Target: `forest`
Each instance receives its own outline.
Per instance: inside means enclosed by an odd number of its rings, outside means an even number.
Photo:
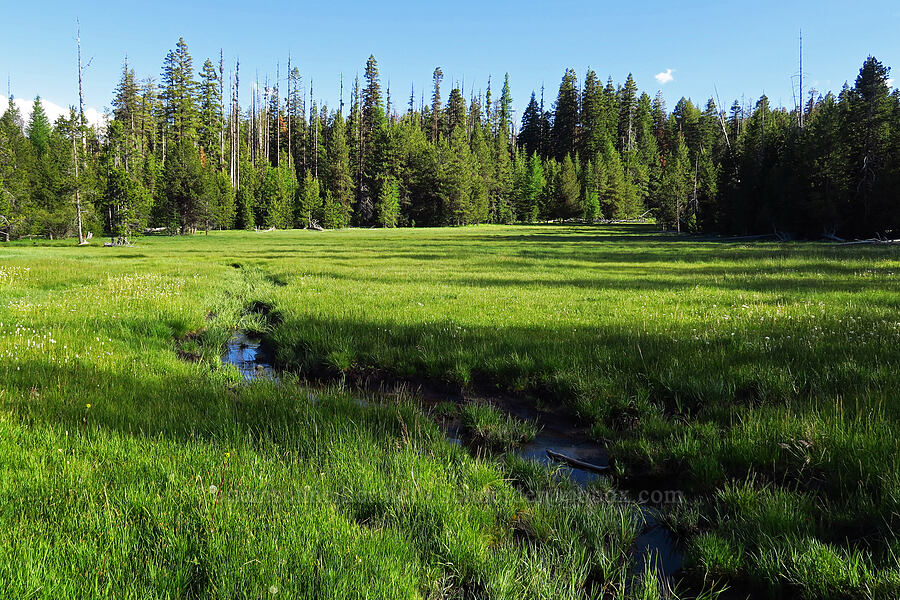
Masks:
[[[251,106],[241,107],[242,75],[239,62],[226,72],[223,54],[197,68],[183,38],[164,59],[161,78],[139,78],[126,61],[104,127],[87,126],[82,106],[51,124],[38,96],[27,124],[11,99],[0,121],[0,239],[105,235],[122,240],[155,228],[175,235],[213,229],[399,227],[576,220],[586,222],[651,218],[666,229],[733,235],[773,234],[782,239],[889,237],[900,224],[900,93],[890,85],[888,67],[868,56],[851,87],[848,82],[837,94],[812,90],[791,110],[773,107],[765,94],[754,103],[733,102],[727,110],[712,98],[702,105],[682,97],[670,112],[662,96],[641,93],[630,74],[624,84],[604,83],[593,69],[580,78],[567,68],[554,101],[545,102],[543,89],[532,94],[519,122],[515,122],[508,73],[502,82],[487,81],[484,93],[455,84],[445,97],[442,69],[435,68],[429,102],[423,92],[411,88],[408,103],[401,103],[381,84],[376,58],[369,56],[362,79],[352,81],[348,106],[332,107],[318,100],[295,64],[276,69],[275,81],[253,82]]]

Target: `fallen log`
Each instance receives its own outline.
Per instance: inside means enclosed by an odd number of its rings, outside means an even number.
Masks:
[[[599,473],[609,470],[610,466],[601,466],[576,459],[548,449],[546,452],[547,456],[552,460],[578,469]]]

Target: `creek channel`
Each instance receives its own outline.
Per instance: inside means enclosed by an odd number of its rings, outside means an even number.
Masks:
[[[521,457],[550,465],[560,465],[551,455],[561,455],[602,468],[609,468],[608,454],[602,446],[590,438],[586,429],[569,417],[507,400],[498,404],[501,409],[515,417],[538,424],[538,432],[534,440],[520,445],[513,450]],[[661,523],[659,509],[642,503],[639,508],[644,522],[644,528],[635,541],[634,556],[637,572],[643,572],[648,562],[654,564],[657,575],[666,579],[669,584],[683,564],[683,552],[669,530]],[[246,383],[261,379],[279,380],[272,356],[259,337],[243,331],[234,331],[227,343],[222,361],[236,367]],[[595,471],[566,464],[561,469],[573,482],[584,488],[602,476]],[[420,389],[419,393],[428,404],[444,401],[459,403],[466,401],[461,395],[441,391]],[[465,445],[465,436],[460,426],[453,425],[444,428],[449,443]],[[359,399],[358,403],[367,404],[365,400]]]

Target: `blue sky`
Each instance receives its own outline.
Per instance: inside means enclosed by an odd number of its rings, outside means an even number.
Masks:
[[[634,2],[517,1],[424,3],[407,0],[380,3],[348,2],[197,2],[162,0],[155,2],[77,2],[53,0],[8,3],[0,14],[0,77],[9,76],[14,96],[31,99],[36,93],[55,105],[66,106],[77,101],[74,33],[76,16],[81,20],[83,55],[93,61],[85,73],[86,106],[100,110],[109,105],[126,52],[139,77],[159,76],[164,57],[181,35],[187,40],[197,68],[224,48],[227,69],[239,55],[245,102],[253,75],[274,77],[276,61],[284,66],[290,51],[307,84],[313,80],[317,96],[336,106],[342,72],[346,97],[353,78],[371,52],[377,57],[385,86],[389,81],[394,102],[405,106],[413,83],[418,99],[423,89],[429,97],[433,67],[440,65],[445,75],[444,96],[454,81],[465,82],[466,90],[484,90],[489,74],[497,82],[509,71],[517,116],[534,90],[546,85],[548,104],[554,99],[564,68],[573,67],[581,78],[590,65],[604,81],[609,74],[619,83],[631,72],[641,89],[653,95],[661,88],[670,108],[684,95],[702,103],[717,90],[724,105],[743,97],[749,102],[765,92],[775,104],[794,106],[792,86],[796,87],[798,31],[804,29],[805,87],[837,91],[846,79],[852,83],[864,58],[872,53],[888,65],[900,70],[900,5],[896,1],[836,2],[763,1],[752,3],[654,1]],[[655,76],[669,71],[672,80],[661,84]],[[4,80],[0,94],[7,94]]]

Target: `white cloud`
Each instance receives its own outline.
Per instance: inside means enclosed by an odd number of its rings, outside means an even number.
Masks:
[[[895,79],[893,78],[888,78],[886,81],[887,84],[889,88],[893,88],[895,81]]]
[[[46,113],[51,123],[61,116],[67,116],[69,113],[69,108],[65,108],[41,97],[41,102]],[[31,115],[33,104],[33,99],[28,99],[21,97],[14,97],[14,103],[21,113],[23,121],[26,125],[29,120]],[[94,108],[90,107],[85,110],[85,118],[89,124],[98,127],[102,126],[104,123],[103,113]],[[0,116],[5,113],[8,106],[8,98],[4,95],[0,95]]]
[[[654,75],[654,77],[660,85],[664,85],[675,80],[673,75],[674,69],[669,68],[664,71]]]

